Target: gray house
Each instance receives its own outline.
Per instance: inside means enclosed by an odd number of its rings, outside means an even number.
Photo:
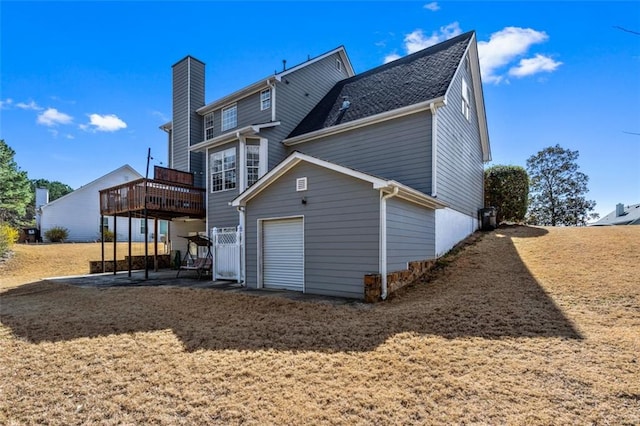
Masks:
[[[626,206],[622,203],[618,203],[615,210],[611,212],[596,222],[591,225],[594,226],[626,225],[640,225],[640,204],[628,205]]]
[[[188,56],[173,66],[173,121],[161,127],[169,134],[169,161],[172,168],[193,172],[207,189],[207,210],[205,231],[215,239],[215,277],[242,280],[248,287],[286,289],[309,293],[371,299],[386,298],[389,293],[421,275],[432,262],[478,228],[478,209],[483,208],[483,164],[491,158],[475,34],[472,31],[356,76],[343,46],[266,78],[211,103],[204,105],[204,63]],[[180,226],[171,226],[174,234],[180,234]]]

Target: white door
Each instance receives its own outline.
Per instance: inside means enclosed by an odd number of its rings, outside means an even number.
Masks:
[[[275,289],[283,289],[299,291],[304,291],[304,255],[303,218],[266,220],[262,222],[262,283],[264,288]]]

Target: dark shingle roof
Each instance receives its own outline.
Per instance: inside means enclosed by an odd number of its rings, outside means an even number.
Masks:
[[[352,121],[437,98],[445,94],[474,32],[467,32],[456,37],[337,83],[329,92],[299,124],[288,137],[290,138],[343,123]],[[351,103],[347,109],[341,110],[344,97]]]

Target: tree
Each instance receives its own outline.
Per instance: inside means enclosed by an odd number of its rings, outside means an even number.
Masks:
[[[5,222],[14,227],[22,226],[26,210],[33,198],[33,194],[30,190],[30,186],[26,171],[20,170],[14,159],[15,151],[6,144],[5,141],[0,139],[0,222]]]
[[[595,208],[595,201],[588,200],[584,197],[588,191],[588,176],[578,170],[577,159],[580,152],[564,149],[557,145],[553,147],[548,147],[527,159],[527,170],[531,180],[530,184],[531,196],[527,221],[536,225],[549,225],[553,226],[564,225],[585,225],[589,217],[589,212]]]
[[[529,178],[524,168],[519,166],[515,166],[495,165],[485,170],[485,206],[496,207],[496,219],[498,224],[504,221],[509,221],[522,222],[525,217],[528,205],[529,183]]]
[[[45,188],[49,190],[49,202],[53,201],[73,191],[73,188],[66,184],[56,181],[51,182],[45,179],[34,179],[30,181],[30,189],[32,194],[35,194],[36,188]],[[35,199],[27,207],[24,222],[27,223],[34,223],[35,217]]]
[[[58,181],[49,181],[45,179],[35,179],[30,181],[32,190],[35,194],[35,188],[45,188],[49,190],[49,200],[50,202],[63,196],[73,192],[73,188],[66,184],[62,183]]]

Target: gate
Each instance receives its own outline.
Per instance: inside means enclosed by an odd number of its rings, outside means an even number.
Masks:
[[[240,280],[240,259],[241,237],[241,227],[235,228],[212,228],[212,237],[214,248],[214,280],[220,279],[227,280]]]

